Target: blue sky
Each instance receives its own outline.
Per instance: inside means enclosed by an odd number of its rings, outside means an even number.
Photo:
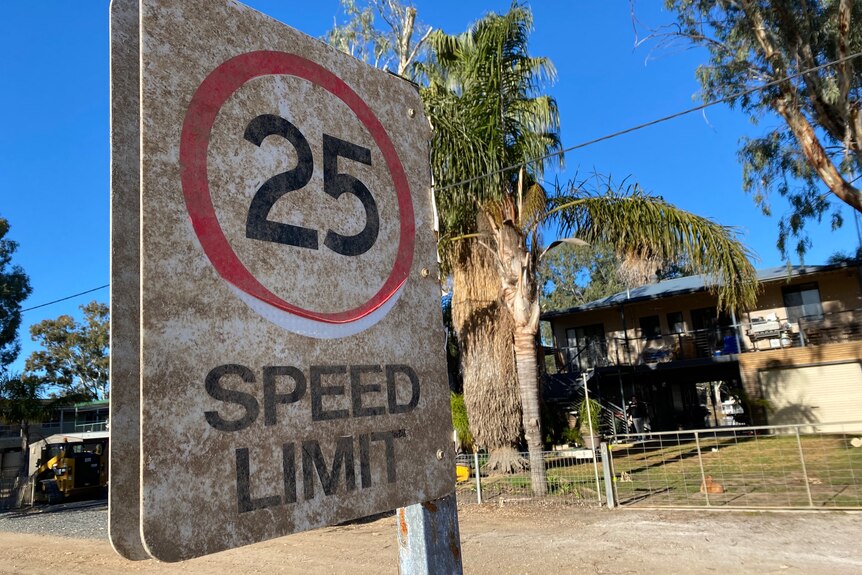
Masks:
[[[22,307],[26,308],[106,284],[109,280],[109,105],[108,0],[12,0],[3,3],[3,16],[0,20],[0,133],[0,214],[11,222],[10,237],[20,244],[15,260],[29,274],[34,292]],[[693,106],[697,85],[693,72],[705,55],[697,51],[656,52],[649,46],[636,48],[628,1],[601,2],[533,1],[535,25],[529,51],[552,59],[559,77],[550,91],[558,101],[562,123],[562,142],[567,147]],[[620,180],[626,177],[680,207],[739,229],[747,245],[759,255],[758,268],[782,264],[775,246],[777,217],[764,217],[741,189],[741,170],[736,157],[738,138],[762,134],[778,120],[766,117],[756,127],[740,112],[718,106],[567,154],[562,180],[596,171]],[[299,3],[282,0],[247,0],[247,4],[312,36],[320,37],[331,27],[339,6],[338,0],[319,0]],[[508,1],[416,0],[420,20],[450,33],[460,32],[487,11],[506,11]],[[845,208],[845,228],[833,234],[826,223],[811,229],[815,244],[805,261],[820,264],[835,250],[852,251],[857,241],[851,211]],[[22,356],[13,368],[22,369],[24,359],[35,348],[27,330],[31,324],[66,313],[80,317],[78,306],[94,299],[108,302],[107,288],[78,298],[25,313],[21,332]],[[658,10],[659,2],[637,2],[637,15],[646,25],[671,21],[669,15]],[[775,213],[779,215],[786,206],[777,200]]]

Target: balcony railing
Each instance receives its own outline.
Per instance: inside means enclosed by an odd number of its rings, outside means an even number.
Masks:
[[[583,345],[575,347],[564,347],[559,350],[558,361],[562,360],[562,371],[581,372],[605,366],[654,364],[721,356],[774,349],[856,341],[862,340],[862,309],[825,313],[821,315],[804,317],[793,321],[772,315],[760,318],[753,314],[752,321],[729,326],[687,331],[648,338],[642,337],[591,339]]]
[[[97,422],[80,422],[75,424],[75,432],[86,432],[107,431],[107,421],[99,421]]]
[[[798,322],[800,336],[804,345],[817,345],[827,343],[838,343],[862,340],[862,310],[848,310],[848,311],[828,313],[818,317],[802,317]]]

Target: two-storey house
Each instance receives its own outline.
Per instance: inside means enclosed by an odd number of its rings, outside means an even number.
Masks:
[[[862,420],[862,277],[858,263],[837,265],[781,267],[758,271],[762,289],[755,309],[717,312],[716,299],[700,276],[683,277],[642,286],[573,308],[546,312],[541,318],[551,324],[557,374],[552,374],[546,399],[564,402],[576,400],[578,384],[587,373],[590,389],[620,421],[624,407],[634,394],[647,403],[652,430],[688,429],[727,425],[805,423]]]

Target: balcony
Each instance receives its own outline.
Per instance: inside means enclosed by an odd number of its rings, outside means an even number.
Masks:
[[[574,373],[610,366],[637,366],[709,358],[792,347],[811,346],[862,340],[862,308],[800,318],[793,320],[772,314],[757,315],[757,311],[751,313],[751,321],[724,327],[688,331],[652,337],[628,337],[592,338],[580,346],[559,348],[555,354],[558,372]]]
[[[841,312],[824,314],[820,317],[802,318],[798,321],[799,331],[805,345],[818,345],[830,343],[841,343],[862,340],[862,310],[857,309]]]

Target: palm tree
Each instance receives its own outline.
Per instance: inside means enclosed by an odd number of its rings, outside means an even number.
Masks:
[[[474,234],[475,242],[489,254],[498,274],[501,297],[511,318],[511,331],[522,413],[522,423],[529,454],[533,493],[544,494],[545,478],[542,451],[536,338],[539,325],[540,291],[536,273],[540,258],[560,242],[608,244],[624,262],[630,273],[638,270],[642,283],[666,262],[683,259],[689,269],[706,277],[717,297],[719,309],[748,308],[754,304],[758,287],[755,271],[750,262],[751,254],[737,238],[735,230],[677,208],[658,197],[647,195],[636,186],[616,190],[608,179],[603,190],[592,191],[576,184],[548,198],[542,186],[534,184],[524,189],[524,172],[522,168],[517,192],[484,202],[482,214],[487,220],[487,230]],[[573,236],[553,242],[543,250],[539,229],[554,225],[562,235]],[[484,329],[495,329],[501,326],[485,325]]]
[[[517,193],[486,203],[484,212],[489,222],[490,233],[482,234],[479,240],[493,256],[501,282],[501,294],[514,322],[513,338],[525,438],[528,445],[533,491],[541,495],[545,490],[539,406],[536,338],[539,326],[540,290],[536,278],[537,265],[545,252],[563,242],[596,243],[611,246],[629,270],[639,270],[642,284],[665,263],[683,258],[689,268],[707,278],[717,296],[719,309],[747,308],[754,304],[758,287],[754,268],[750,262],[751,254],[737,238],[735,230],[677,208],[658,197],[647,195],[636,186],[626,189],[614,189],[608,180],[604,190],[597,193],[575,185],[549,198],[541,187],[534,184],[524,191],[522,169]],[[539,232],[543,226],[555,226],[562,235],[573,236],[554,242],[543,250]]]
[[[441,250],[445,272],[453,274],[453,318],[461,343],[465,401],[476,442],[492,450],[488,467],[506,471],[524,466],[513,447],[520,439],[521,405],[515,372],[512,316],[499,297],[500,280],[493,257],[476,241],[455,242],[487,229],[487,220],[481,216],[483,203],[510,194],[515,182],[512,173],[500,172],[488,178],[446,189],[447,185],[468,176],[494,173],[511,164],[560,150],[559,119],[555,100],[539,92],[556,74],[549,60],[528,56],[526,48],[532,21],[530,10],[515,3],[506,15],[489,14],[460,36],[450,36],[437,31],[429,39],[431,53],[428,61],[418,67],[429,83],[423,94],[426,112],[436,128],[432,149],[432,172],[439,191],[436,198],[441,219]],[[541,175],[542,165],[536,165],[532,173]]]
[[[554,223],[562,236],[576,236],[587,243],[607,243],[630,266],[647,270],[664,260],[685,258],[692,269],[706,275],[718,293],[720,307],[746,306],[753,300],[757,285],[748,252],[738,241],[733,230],[678,209],[659,198],[647,195],[637,188],[617,189],[608,181],[591,191],[574,184],[549,196],[539,184],[545,162],[526,162],[560,150],[556,102],[548,96],[536,95],[555,74],[549,60],[527,56],[526,43],[532,21],[529,9],[514,3],[507,15],[487,15],[464,34],[454,37],[437,32],[430,38],[431,58],[422,68],[429,86],[422,91],[427,113],[436,130],[432,144],[432,168],[441,223],[440,245],[445,270],[454,272],[453,316],[463,345],[468,349],[491,343],[492,354],[464,353],[465,401],[476,440],[492,449],[504,447],[519,432],[517,418],[512,418],[513,406],[520,402],[521,422],[529,452],[533,492],[543,494],[546,488],[541,439],[536,344],[539,316],[539,293],[535,269],[542,255],[540,229]],[[519,401],[515,402],[506,378],[499,381],[493,377],[512,365],[506,359],[507,348],[515,359]],[[514,173],[504,167],[522,163],[530,167]],[[482,381],[477,394],[468,383]]]

